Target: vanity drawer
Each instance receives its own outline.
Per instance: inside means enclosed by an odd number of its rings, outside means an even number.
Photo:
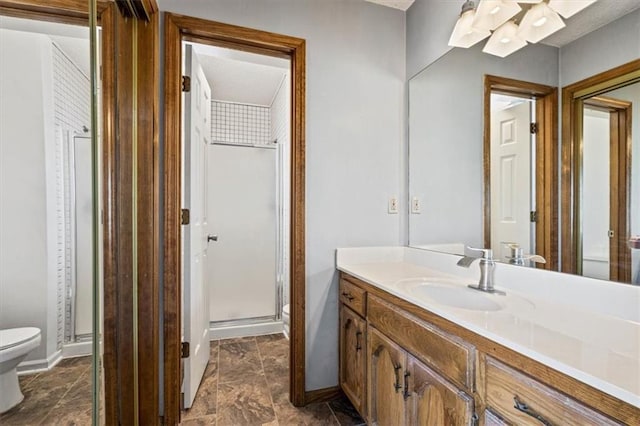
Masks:
[[[460,388],[470,393],[473,391],[474,366],[475,348],[471,345],[454,336],[448,334],[375,296],[368,294],[367,309],[367,321],[384,334]]]
[[[486,357],[485,370],[485,389],[486,405],[506,421],[504,424],[531,425],[539,426],[540,424],[557,425],[620,425],[615,422],[572,399],[518,371],[509,367],[490,357]],[[517,409],[515,405],[519,405],[522,410]]]
[[[366,304],[366,291],[348,281],[341,277],[340,282],[340,301],[350,308],[355,312],[364,317],[366,312],[365,308]]]

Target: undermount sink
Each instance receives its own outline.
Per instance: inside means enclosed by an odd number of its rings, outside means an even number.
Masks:
[[[453,281],[441,278],[435,278],[431,279],[425,277],[400,280],[396,283],[399,288],[406,291],[411,295],[419,299],[451,307],[468,310],[489,312],[502,310],[505,306],[499,299],[501,296],[483,293],[459,284],[453,284]]]

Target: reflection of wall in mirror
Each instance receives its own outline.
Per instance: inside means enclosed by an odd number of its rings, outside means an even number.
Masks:
[[[483,245],[483,215],[482,211],[483,189],[483,114],[484,76],[488,74],[553,86],[558,86],[558,48],[537,44],[521,50],[503,59],[499,59],[481,52],[482,46],[478,45],[470,49],[454,49],[409,81],[409,195],[419,197],[423,202],[421,214],[410,215],[409,241],[412,246],[427,244],[462,242],[478,247]]]

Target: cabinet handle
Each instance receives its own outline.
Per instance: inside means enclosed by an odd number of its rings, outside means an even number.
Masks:
[[[352,301],[354,298],[351,294],[346,292],[342,292],[342,295],[346,297],[349,301]]]
[[[514,408],[536,419],[544,425],[547,426],[553,426],[552,424],[539,414],[533,410],[525,403],[519,400],[517,396],[514,396],[514,404],[515,402]]]
[[[356,334],[356,351],[360,351],[362,348],[360,341],[360,336],[363,334],[362,331],[357,331]]]
[[[410,373],[407,371],[405,371],[404,376],[404,388],[403,395],[405,400],[407,400],[409,397],[410,396],[408,388],[409,387],[409,383],[408,378],[410,377]]]
[[[402,367],[399,363],[398,365],[394,365],[395,380],[394,387],[396,393],[398,393],[398,392],[402,387],[400,384],[400,380],[399,371],[400,371]]]

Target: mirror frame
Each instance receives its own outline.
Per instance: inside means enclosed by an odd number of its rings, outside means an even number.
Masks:
[[[491,157],[490,153],[491,143],[491,92],[527,97],[536,99],[536,167],[535,171],[536,203],[536,232],[535,241],[536,253],[544,257],[548,263],[540,265],[545,269],[558,270],[558,180],[558,128],[557,124],[558,98],[556,87],[490,75],[484,76],[483,152],[483,173],[484,183],[483,206],[483,225],[484,247],[491,247]]]
[[[561,272],[575,274],[580,272],[578,261],[581,255],[581,234],[580,230],[581,216],[580,206],[581,182],[581,160],[583,137],[583,121],[581,112],[586,99],[640,80],[640,59],[638,59],[590,77],[562,88],[562,159],[561,194],[561,237],[562,253]],[[629,207],[630,203],[629,190],[624,193],[617,194],[616,198],[620,201],[620,205],[626,205],[626,215],[621,215],[614,224],[618,229],[624,229],[628,226],[630,219]],[[625,250],[616,251],[616,259],[626,258]],[[630,165],[626,169],[627,188],[630,188]],[[631,142],[628,138],[627,152],[630,148]],[[624,275],[616,280],[624,279]],[[625,160],[622,164],[629,163]]]

